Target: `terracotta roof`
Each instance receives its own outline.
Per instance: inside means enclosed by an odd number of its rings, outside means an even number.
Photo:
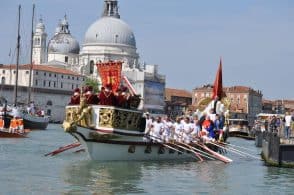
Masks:
[[[263,103],[273,104],[275,102],[270,100],[264,99],[262,99],[262,103],[265,104]]]
[[[82,76],[82,75],[70,70],[65,69],[61,68],[53,67],[55,66],[39,65],[33,65],[33,70],[45,71],[55,73],[71,75],[78,76]],[[16,65],[2,65],[1,67],[0,65],[0,69],[16,69]],[[31,65],[29,64],[25,64],[23,65],[19,65],[19,69],[22,70],[29,70],[29,69]]]
[[[174,96],[179,97],[183,97],[192,98],[192,93],[186,90],[178,89],[169,88],[165,88],[165,96],[166,100],[171,100],[171,97]]]
[[[228,92],[249,92],[251,88],[250,87],[242,86],[231,86],[233,87],[229,87],[225,90]]]

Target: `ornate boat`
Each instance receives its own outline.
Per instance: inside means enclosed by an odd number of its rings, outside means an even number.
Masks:
[[[151,141],[144,140],[145,120],[143,117],[143,112],[138,110],[126,109],[116,107],[100,105],[87,105],[82,101],[81,105],[73,106],[66,106],[66,117],[63,126],[64,130],[76,138],[86,149],[91,159],[99,161],[149,160],[185,159],[193,159],[192,155],[186,155],[184,151],[178,151],[173,149],[166,144],[150,142]]]

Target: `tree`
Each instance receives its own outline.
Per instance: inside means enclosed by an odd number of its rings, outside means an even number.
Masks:
[[[92,86],[93,88],[93,92],[95,93],[100,92],[100,88],[101,84],[98,80],[89,78],[86,78],[85,82],[82,84],[85,86]]]

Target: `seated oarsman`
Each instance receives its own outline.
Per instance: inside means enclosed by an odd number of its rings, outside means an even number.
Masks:
[[[5,122],[2,115],[0,115],[0,131],[3,131],[4,130]]]
[[[151,139],[152,139],[156,142],[162,142],[161,136],[163,132],[163,124],[161,120],[161,117],[157,117],[155,121],[153,122],[152,127],[153,125],[152,131],[150,135],[151,135]]]
[[[93,92],[93,88],[92,86],[87,86],[85,89],[85,91],[84,95],[86,99],[86,103],[89,104],[98,104],[99,100],[97,96],[97,94],[96,96]]]
[[[173,139],[176,141],[180,142],[182,138],[183,134],[183,124],[181,123],[181,119],[179,116],[176,120],[176,123],[174,125],[174,134]]]
[[[192,131],[190,135],[191,137],[191,141],[196,141],[196,140],[199,136],[200,131],[200,127],[199,123],[198,116],[194,116],[193,120],[191,122],[191,127]]]
[[[205,140],[210,140],[214,139],[214,125],[212,121],[210,120],[210,116],[208,115],[207,114],[206,118],[202,124],[201,137]]]
[[[80,89],[78,88],[77,87],[74,91],[74,93],[71,97],[69,105],[75,105],[80,104]]]
[[[18,129],[18,123],[16,117],[13,117],[10,122],[9,133],[15,133]]]
[[[173,123],[172,123],[170,118],[168,117],[166,117],[163,121],[163,132],[161,138],[163,141],[168,142],[169,142],[169,141],[171,137],[171,132],[173,127]]]
[[[184,119],[183,130],[183,139],[181,141],[186,143],[190,143],[191,141],[191,132],[194,130],[191,128],[190,119],[189,117],[185,117]]]
[[[24,127],[23,120],[24,119],[20,118],[15,119],[17,120],[17,122],[18,126],[17,124],[18,129],[17,129],[19,133],[24,133]]]
[[[112,90],[112,88],[110,84],[107,84],[105,87],[101,88],[101,91],[99,95],[99,103],[100,105],[104,105],[115,106],[116,104],[116,102],[114,94]]]

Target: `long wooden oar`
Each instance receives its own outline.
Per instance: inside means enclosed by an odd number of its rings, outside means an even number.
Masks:
[[[58,149],[44,155],[44,156],[48,156],[49,155],[53,156],[60,153],[73,148],[77,147],[81,145],[79,142],[77,142],[61,147]]]
[[[166,143],[163,143],[164,139],[163,141],[160,137],[149,135],[144,135],[147,137],[151,139],[159,140],[163,142],[156,142],[168,148],[178,152],[182,154],[188,155],[193,158],[199,160],[199,159],[194,157],[194,156],[188,154],[175,148],[171,146],[170,147],[170,145],[174,145],[176,146],[178,145],[171,143],[164,144]],[[169,146],[168,144],[169,144],[170,144]]]
[[[205,161],[203,159],[200,155],[200,154],[191,149],[180,145],[181,144],[183,143],[175,144],[174,142],[173,144],[187,151],[189,151],[195,154],[200,161],[201,162]]]
[[[217,158],[211,155],[210,154],[200,150],[188,144],[184,143],[181,143],[188,147],[192,149],[193,150],[197,151],[197,152],[201,154],[199,155],[203,155],[202,156],[211,160],[217,160]]]
[[[192,142],[194,143],[211,154],[217,158],[217,159],[226,163],[228,163],[232,162],[232,160],[212,150],[203,144],[200,144],[196,142]]]
[[[245,152],[243,152],[239,150],[232,148],[226,148],[217,144],[216,144],[212,142],[208,142],[210,143],[221,148],[224,148],[232,152],[240,155],[241,156],[245,157],[247,156],[255,159],[262,160],[262,159],[252,155]]]
[[[234,148],[235,147],[243,149],[248,151],[255,152],[256,152],[256,151],[249,149],[248,148],[235,145],[223,142],[218,142],[218,144],[222,145],[223,144],[230,147]]]

